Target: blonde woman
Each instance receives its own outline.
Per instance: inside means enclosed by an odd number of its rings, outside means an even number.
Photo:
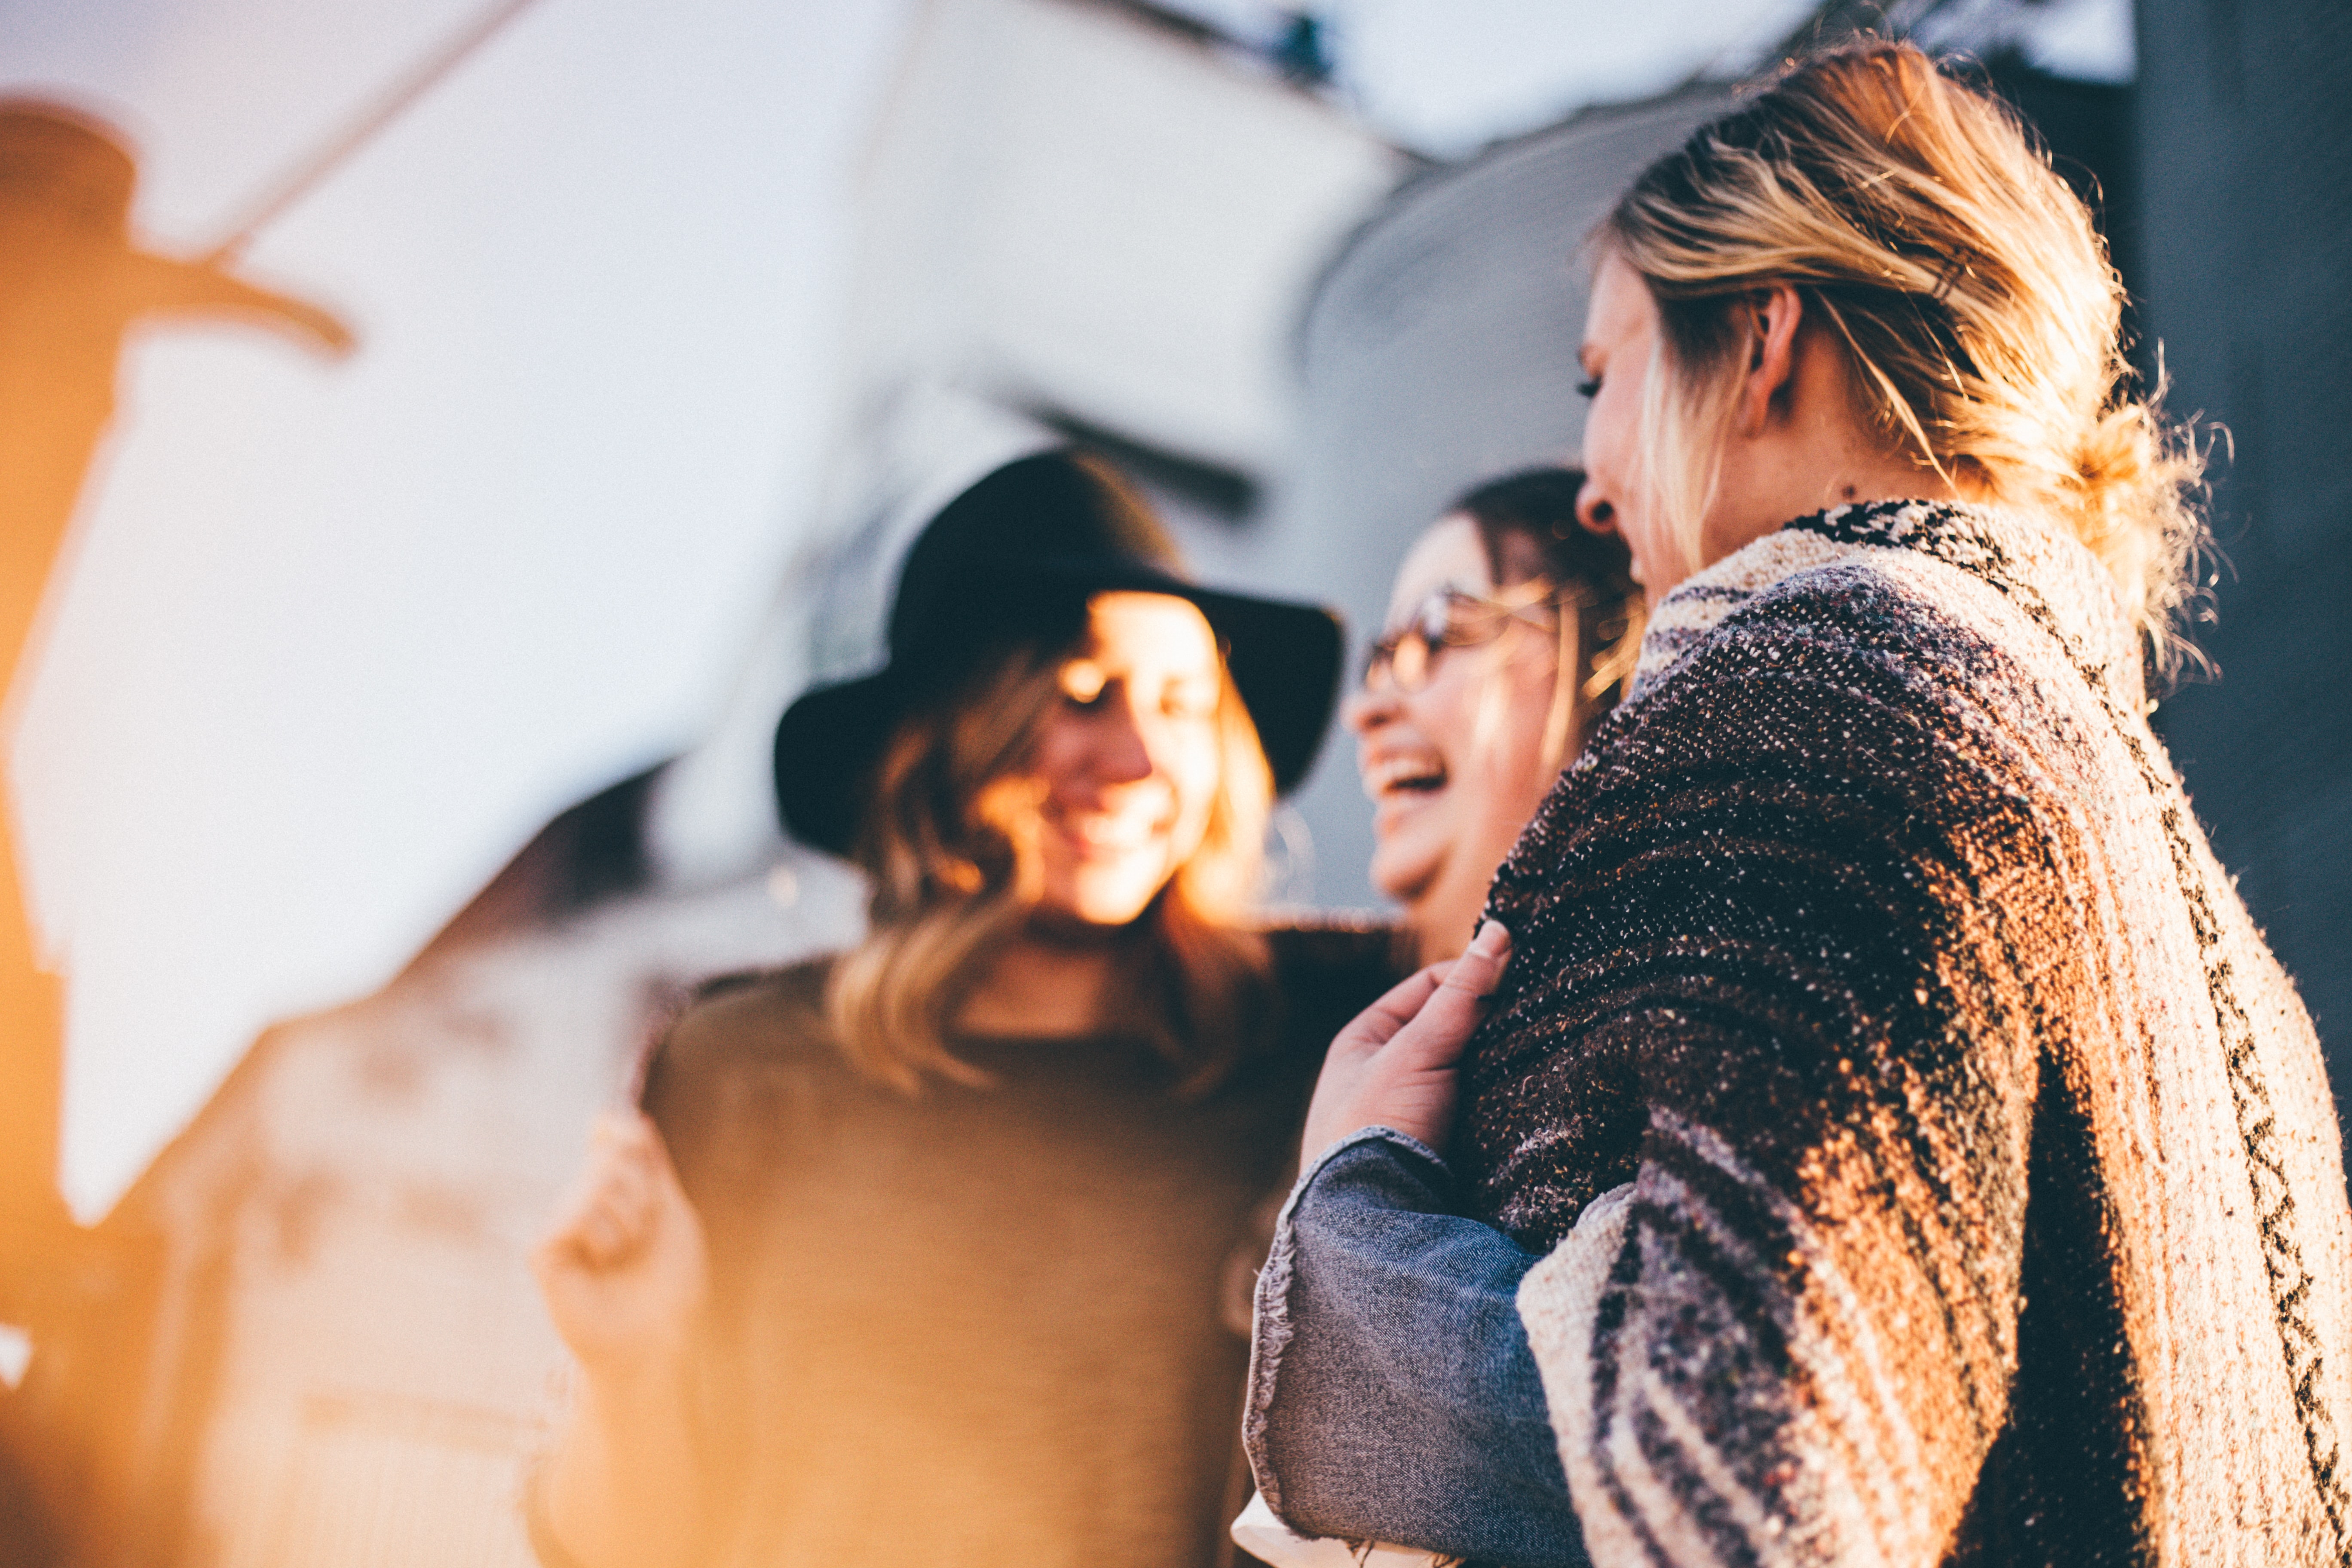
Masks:
[[[1342,721],[1357,737],[1360,776],[1376,811],[1372,883],[1400,906],[1402,928],[1421,964],[1456,957],[1473,936],[1495,870],[1595,721],[1620,695],[1639,642],[1643,604],[1622,541],[1581,528],[1576,513],[1580,471],[1540,467],[1486,482],[1463,496],[1418,538],[1397,572],[1386,629],[1373,646],[1360,689],[1345,703]]]
[[[2337,1126],[2311,1023],[2204,839],[2147,715],[2187,581],[2196,460],[2135,391],[2117,346],[2120,292],[2087,214],[2005,109],[1906,47],[1869,42],[1806,61],[1641,175],[1603,226],[1582,357],[1591,380],[1583,515],[1625,539],[1654,607],[1634,685],[1500,869],[1482,939],[1444,980],[1405,986],[1335,1045],[1308,1120],[1310,1157],[1262,1281],[1248,1435],[1265,1500],[1303,1536],[1362,1536],[1530,1564],[2352,1563],[2352,1235]]]
[[[1204,591],[1170,573],[1166,541],[1134,495],[1091,461],[1051,452],[996,470],[944,509],[909,554],[893,611],[887,669],[801,699],[778,729],[776,777],[784,820],[805,841],[854,855],[873,878],[872,934],[839,958],[713,986],[676,1024],[650,1068],[643,1116],[609,1127],[583,1186],[535,1258],[546,1300],[583,1374],[574,1420],[530,1491],[541,1558],[605,1568],[702,1563],[1206,1564],[1214,1560],[1232,1479],[1244,1346],[1236,1261],[1264,1195],[1286,1176],[1307,1089],[1330,1034],[1388,982],[1381,932],[1251,931],[1244,924],[1270,796],[1305,772],[1335,694],[1339,633],[1325,611]]]

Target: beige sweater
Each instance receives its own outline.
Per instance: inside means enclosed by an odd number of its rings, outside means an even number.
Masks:
[[[852,1072],[824,1021],[822,963],[716,985],[677,1023],[648,1074],[646,1100],[708,1229],[716,1289],[700,1366],[718,1563],[887,1568],[1206,1568],[1218,1560],[1233,1506],[1248,1266],[1263,1254],[1264,1202],[1288,1178],[1307,1094],[1330,1037],[1393,980],[1387,931],[1286,929],[1269,932],[1274,985],[1259,1015],[1267,1026],[1213,1092],[1178,1093],[1178,1072],[1141,1038],[957,1039],[955,1049],[994,1080],[982,1088],[933,1081],[911,1098]]]
[[[1494,1220],[1548,1254],[1519,1293],[1588,1547],[1595,1563],[2352,1564],[2352,1235],[2337,1124],[2313,1026],[2210,848],[2147,717],[2137,647],[2099,566],[2082,548],[2028,518],[1907,502],[1846,508],[1789,526],[1685,583],[1658,608],[1633,700],[1610,720],[1503,869],[1494,903],[1518,940],[1505,993],[1470,1054],[1465,1164]]]

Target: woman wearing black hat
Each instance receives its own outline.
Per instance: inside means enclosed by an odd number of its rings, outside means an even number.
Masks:
[[[1324,611],[1206,592],[1171,574],[1159,527],[1127,489],[1088,460],[1051,453],[1000,468],[945,509],[909,553],[892,615],[887,668],[796,702],[777,734],[778,796],[795,836],[856,858],[873,879],[871,934],[837,959],[710,986],[674,1027],[649,1070],[644,1117],[606,1126],[583,1189],[534,1260],[552,1314],[584,1372],[578,1417],[534,1489],[533,1527],[542,1558],[590,1565],[728,1562],[1202,1564],[1215,1560],[1232,1482],[1255,1210],[1279,1182],[1324,1043],[1391,979],[1383,933],[1245,928],[1268,801],[1304,773],[1332,704],[1340,645]]]

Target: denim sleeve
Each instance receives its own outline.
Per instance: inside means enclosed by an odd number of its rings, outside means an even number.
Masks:
[[[1244,1442],[1260,1489],[1273,1511],[1302,1534],[1401,1543],[1510,1568],[1585,1568],[1587,1562],[1538,1371],[1514,1299],[1521,1279],[1538,1259],[1496,1229],[1455,1214],[1454,1176],[1435,1152],[1403,1133],[1373,1127],[1335,1146],[1302,1176],[1283,1212],[1258,1289]]]

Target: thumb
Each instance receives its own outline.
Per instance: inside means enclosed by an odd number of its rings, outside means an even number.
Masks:
[[[1507,967],[1511,950],[1510,932],[1500,922],[1490,919],[1483,922],[1472,942],[1444,977],[1439,989],[1462,993],[1472,1000],[1481,1000],[1493,993]]]
[[[1415,1017],[1398,1032],[1389,1049],[1396,1053],[1396,1066],[1416,1069],[1450,1068],[1482,1018],[1485,1000],[1496,988],[1508,964],[1510,947],[1509,931],[1497,921],[1486,921],[1465,953],[1452,967]]]

